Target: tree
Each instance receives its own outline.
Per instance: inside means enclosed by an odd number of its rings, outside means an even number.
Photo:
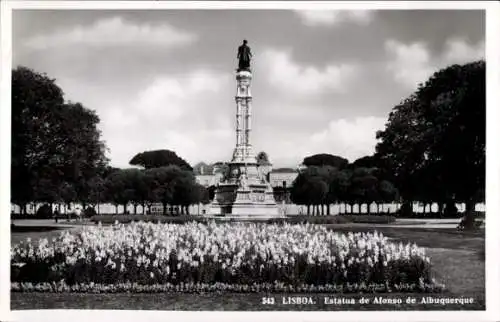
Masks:
[[[212,185],[207,188],[208,198],[208,199],[210,203],[213,199],[214,201],[215,196],[216,186]]]
[[[377,158],[374,156],[365,156],[360,158],[359,158],[349,165],[350,169],[361,168],[379,168],[379,164]]]
[[[178,176],[173,179],[174,189],[173,200],[173,204],[179,205],[181,208],[181,215],[189,214],[188,206],[195,203],[198,203],[200,199],[199,193],[199,189],[197,186],[196,180],[192,172],[186,171],[181,171]]]
[[[370,169],[364,168],[356,168],[353,172],[351,179],[350,190],[350,194],[353,201],[361,205],[365,203],[367,204],[368,213],[370,213],[370,204],[378,200],[379,198],[379,191],[378,187],[379,183],[377,177],[375,177]]]
[[[134,208],[134,214],[137,214],[137,206],[142,205],[145,209],[145,204],[149,196],[149,188],[144,171],[139,169],[125,169],[122,170],[124,178],[125,188],[126,195],[128,200],[133,204]]]
[[[313,214],[319,215],[320,211],[319,206],[325,204],[327,195],[329,190],[329,186],[321,172],[321,168],[312,166],[307,168],[300,172],[296,179],[294,180],[290,194],[292,202],[303,205],[307,205],[307,214],[310,215],[310,206],[313,205]],[[322,207],[320,212],[324,214]]]
[[[308,166],[331,166],[336,168],[341,169],[347,166],[349,162],[348,161],[348,160],[342,157],[329,154],[317,154],[310,156],[306,157],[303,161],[303,165]]]
[[[54,121],[53,111],[61,106],[64,102],[62,90],[55,84],[55,80],[49,78],[44,74],[39,74],[25,67],[19,67],[12,71],[12,132],[11,179],[11,201],[21,206],[21,212],[25,213],[27,203],[33,200],[35,196],[35,184],[37,179],[35,175],[38,171],[41,164],[45,163],[48,156],[48,151],[55,149],[51,140]]]
[[[106,165],[107,161],[105,157],[105,145],[100,139],[100,133],[97,127],[99,119],[95,112],[84,107],[78,103],[64,102],[62,90],[55,84],[55,80],[24,67],[19,67],[12,72],[12,157],[11,174],[12,202],[20,205],[23,210],[28,201],[41,201],[51,203],[61,199],[59,188],[67,183],[75,189],[76,194],[75,198],[85,203],[88,198],[88,190],[86,184],[96,173],[98,168]]]
[[[439,197],[448,196],[457,201],[466,203],[466,228],[472,228],[474,221],[474,204],[483,200],[483,193],[485,185],[485,61],[478,61],[463,65],[453,65],[437,72],[409,98],[394,109],[391,113],[385,130],[378,133],[376,137],[382,141],[377,146],[377,153],[386,165],[393,169],[398,187],[405,198],[422,193],[422,189],[414,189],[430,181],[439,172],[439,180],[444,191],[438,191]]]
[[[390,182],[386,180],[379,180],[377,197],[378,195],[378,201],[382,203],[390,203],[395,201],[398,197],[398,191],[396,187]],[[380,212],[380,208],[378,208],[378,212]]]
[[[164,167],[172,165],[175,165],[183,169],[192,171],[193,169],[186,161],[178,156],[175,152],[168,150],[154,150],[152,151],[147,151],[136,154],[130,161],[130,165],[142,166],[145,169]]]
[[[153,168],[146,170],[146,174],[150,181],[151,197],[153,201],[162,203],[163,207],[163,212],[166,216],[167,212],[167,206],[174,204],[174,195],[175,193],[176,179],[183,175],[182,174],[183,170],[179,167],[175,165],[169,165],[171,166],[157,168]]]
[[[337,194],[338,200],[350,205],[351,214],[352,212],[353,204],[352,200],[354,200],[350,194],[351,190],[351,184],[352,170],[348,169],[343,169],[338,172],[333,183],[332,184],[335,188],[335,194]]]
[[[64,105],[61,111],[61,125],[60,132],[65,140],[60,146],[59,152],[63,155],[66,160],[63,169],[65,180],[72,183],[75,189],[78,201],[82,202],[84,207],[89,202],[90,192],[89,181],[101,172],[103,167],[107,165],[108,160],[105,156],[106,146],[100,139],[101,133],[98,127],[100,120],[96,112],[85,108],[82,104],[69,102]]]
[[[196,184],[196,187],[198,191],[198,194],[197,203],[201,203],[205,205],[210,203],[213,198],[210,198],[210,187],[206,188],[202,185],[198,184]]]
[[[309,178],[306,182],[306,188],[308,192],[307,197],[311,204],[315,206],[316,209],[315,212],[316,215],[324,215],[323,207],[319,208],[326,203],[326,198],[328,191],[328,183],[323,180],[320,176],[315,176]]]
[[[391,174],[392,174],[391,181],[395,182],[404,200],[410,202],[417,196],[418,178],[417,172],[423,167],[423,163],[425,159],[427,147],[422,137],[423,125],[420,119],[418,108],[418,100],[416,96],[412,95],[394,108],[389,115],[389,120],[384,130],[377,132],[376,136],[380,141],[376,146],[376,154],[381,163],[383,168],[392,169]]]
[[[106,191],[105,186],[105,181],[102,176],[98,175],[90,179],[88,183],[89,191],[89,196],[88,201],[89,203],[97,206],[97,214],[100,214],[99,205],[106,197],[105,195]]]
[[[65,213],[66,211],[67,213],[71,203],[75,201],[77,197],[77,193],[75,187],[71,184],[67,182],[64,182],[59,188],[59,195],[65,206]]]
[[[262,165],[269,165],[270,163],[267,153],[263,151],[262,151],[258,153],[256,157],[257,163],[259,166]]]
[[[126,208],[126,207],[130,200],[130,193],[127,189],[127,181],[126,172],[122,170],[111,173],[105,180],[105,186],[107,199],[115,205],[116,212],[118,215],[118,205],[124,205],[124,213]]]

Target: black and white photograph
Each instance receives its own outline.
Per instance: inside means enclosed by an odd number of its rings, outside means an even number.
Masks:
[[[275,3],[274,8],[261,2],[179,2],[170,6],[164,1],[121,3],[94,1],[15,2],[2,3],[1,185],[2,197],[2,320],[34,319],[50,312],[122,311],[147,312],[185,312],[191,311],[282,312],[290,319],[314,311],[355,320],[357,310],[368,320],[384,313],[413,311],[445,315],[433,317],[492,319],[498,310],[497,291],[489,291],[498,281],[498,222],[499,176],[498,145],[492,104],[498,105],[498,90],[490,86],[491,72],[498,77],[498,58],[486,53],[498,49],[489,43],[499,35],[487,28],[499,5],[485,2],[432,6],[377,6],[378,2],[348,6]]]

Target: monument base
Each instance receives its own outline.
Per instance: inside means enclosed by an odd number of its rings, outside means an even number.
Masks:
[[[279,218],[283,216],[274,199],[273,190],[269,183],[258,174],[256,164],[229,163],[229,177],[217,187],[215,197],[208,214],[209,217],[218,218],[224,217],[228,218],[255,219],[262,219]],[[240,175],[244,172],[244,176]]]

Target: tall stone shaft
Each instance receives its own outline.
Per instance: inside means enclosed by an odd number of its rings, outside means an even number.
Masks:
[[[237,88],[237,92],[235,97],[236,105],[236,145],[233,155],[232,162],[248,162],[252,163],[255,161],[251,145],[250,137],[251,131],[251,105],[252,101],[251,90],[251,84],[252,76],[251,72],[244,70],[246,71],[240,71],[236,74]]]

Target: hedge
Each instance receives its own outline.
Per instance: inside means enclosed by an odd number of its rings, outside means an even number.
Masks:
[[[280,224],[278,223],[303,224],[307,223],[314,224],[341,224],[358,223],[381,224],[389,224],[395,222],[396,218],[394,216],[376,215],[345,215],[323,216],[315,216],[299,215],[297,216],[290,216],[283,218],[278,218],[254,220],[251,222],[263,222],[271,224],[273,223]],[[185,224],[183,223],[194,222],[207,223],[210,219],[199,216],[191,216],[187,215],[183,216],[146,215],[137,215],[127,214],[125,215],[102,215],[92,216],[90,220],[95,223],[107,224],[139,222],[168,223]],[[236,219],[231,219],[230,222],[239,220]]]

